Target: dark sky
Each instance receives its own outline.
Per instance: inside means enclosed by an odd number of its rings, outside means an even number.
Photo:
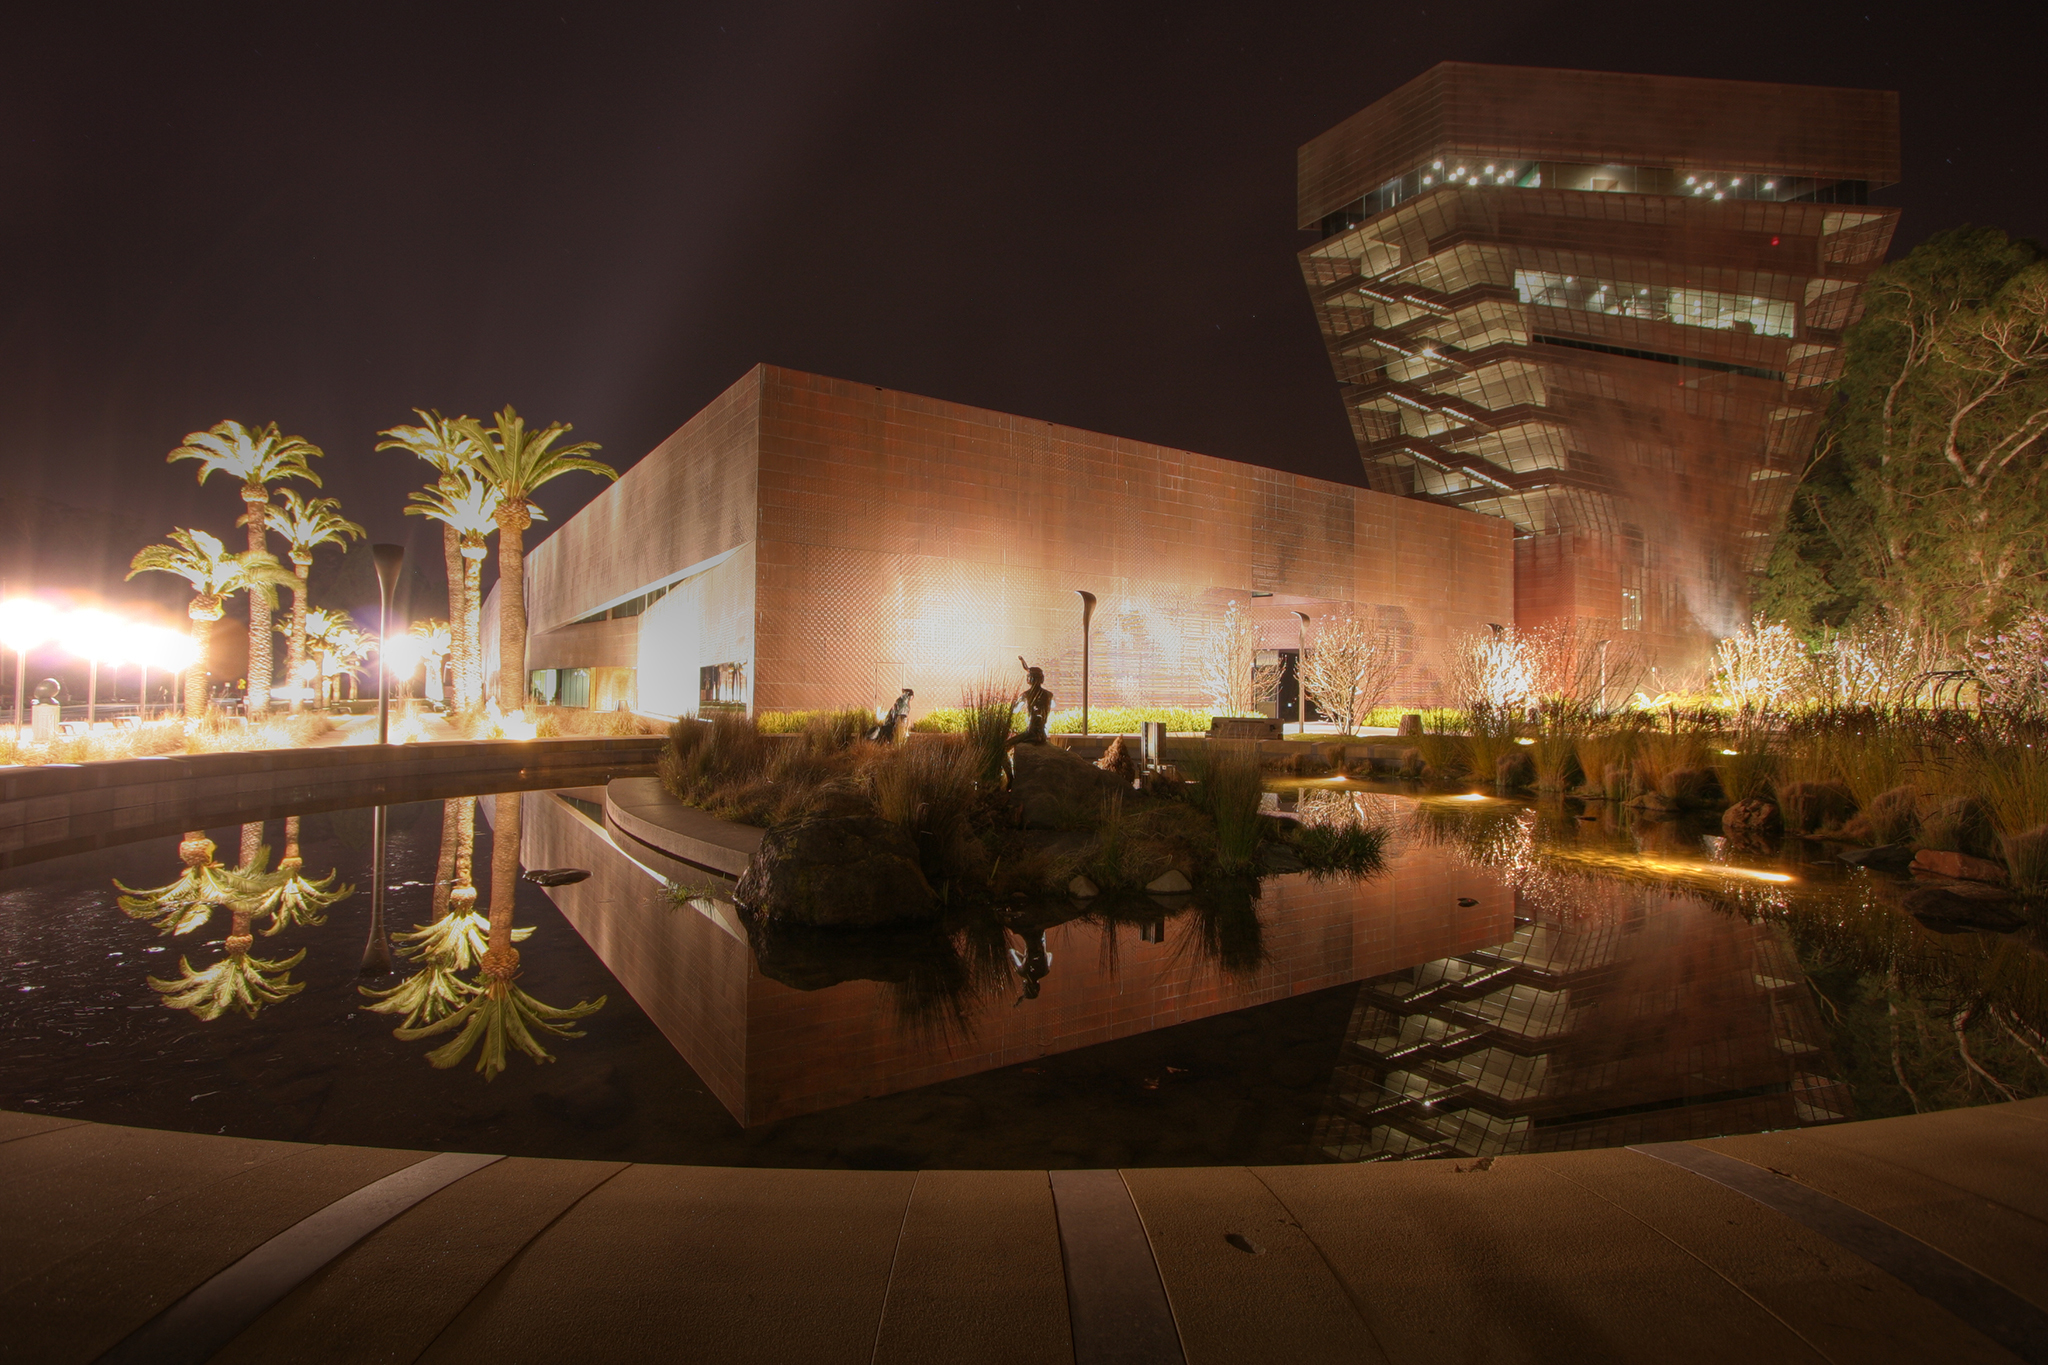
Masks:
[[[45,497],[170,525],[232,530],[234,494],[162,459],[185,432],[227,417],[279,424],[325,447],[328,487],[377,538],[438,542],[398,509],[425,469],[409,457],[372,454],[373,434],[422,404],[477,414],[509,401],[535,420],[565,419],[625,467],[758,360],[1354,482],[1358,468],[1294,260],[1295,146],[1444,58],[1900,89],[1906,179],[1881,199],[1905,207],[1901,245],[1963,221],[2048,237],[2038,6],[1753,3],[899,4],[854,4],[44,7],[8,27],[9,81],[0,87],[6,260],[0,364],[7,498]],[[540,499],[558,520],[597,491],[596,481],[571,475]]]

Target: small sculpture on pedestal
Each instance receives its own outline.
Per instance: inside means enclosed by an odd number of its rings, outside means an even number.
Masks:
[[[1044,675],[1042,668],[1028,665],[1020,655],[1019,661],[1025,672],[1026,685],[1013,702],[1012,710],[1021,703],[1026,709],[1027,728],[1009,739],[1008,744],[1012,746],[1023,744],[1043,745],[1047,743],[1047,725],[1054,697],[1043,685]]]

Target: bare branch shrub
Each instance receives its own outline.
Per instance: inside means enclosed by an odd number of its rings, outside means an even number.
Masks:
[[[1213,712],[1222,715],[1256,715],[1262,706],[1276,695],[1279,681],[1278,669],[1258,667],[1258,656],[1265,644],[1266,630],[1241,603],[1233,602],[1226,607],[1213,638],[1213,646],[1204,664],[1203,682]]]
[[[1298,663],[1300,681],[1310,700],[1348,733],[1364,720],[1390,692],[1403,667],[1398,639],[1384,626],[1349,614],[1319,621],[1313,644],[1303,652]]]
[[[1717,642],[1713,677],[1713,689],[1735,707],[1750,710],[1774,710],[1812,694],[1815,670],[1802,642],[1787,625],[1757,618],[1734,635]]]

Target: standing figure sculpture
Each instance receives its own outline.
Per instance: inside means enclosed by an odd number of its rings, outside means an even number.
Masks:
[[[1024,668],[1027,684],[1012,703],[1012,710],[1021,703],[1026,709],[1027,727],[1023,732],[1012,735],[1007,742],[1009,746],[1024,744],[1043,745],[1047,743],[1047,724],[1054,699],[1053,694],[1043,687],[1044,675],[1042,668],[1028,665],[1020,655],[1019,663]]]
[[[913,690],[905,687],[882,720],[867,732],[867,739],[887,744],[894,744],[899,726],[907,717],[910,701],[914,694]]]

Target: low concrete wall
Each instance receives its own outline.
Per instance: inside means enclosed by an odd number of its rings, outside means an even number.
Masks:
[[[397,746],[370,745],[160,757],[0,770],[0,868],[193,829],[371,804],[433,799],[474,792],[560,786],[651,772],[665,738],[659,735],[510,741],[466,741]]]

